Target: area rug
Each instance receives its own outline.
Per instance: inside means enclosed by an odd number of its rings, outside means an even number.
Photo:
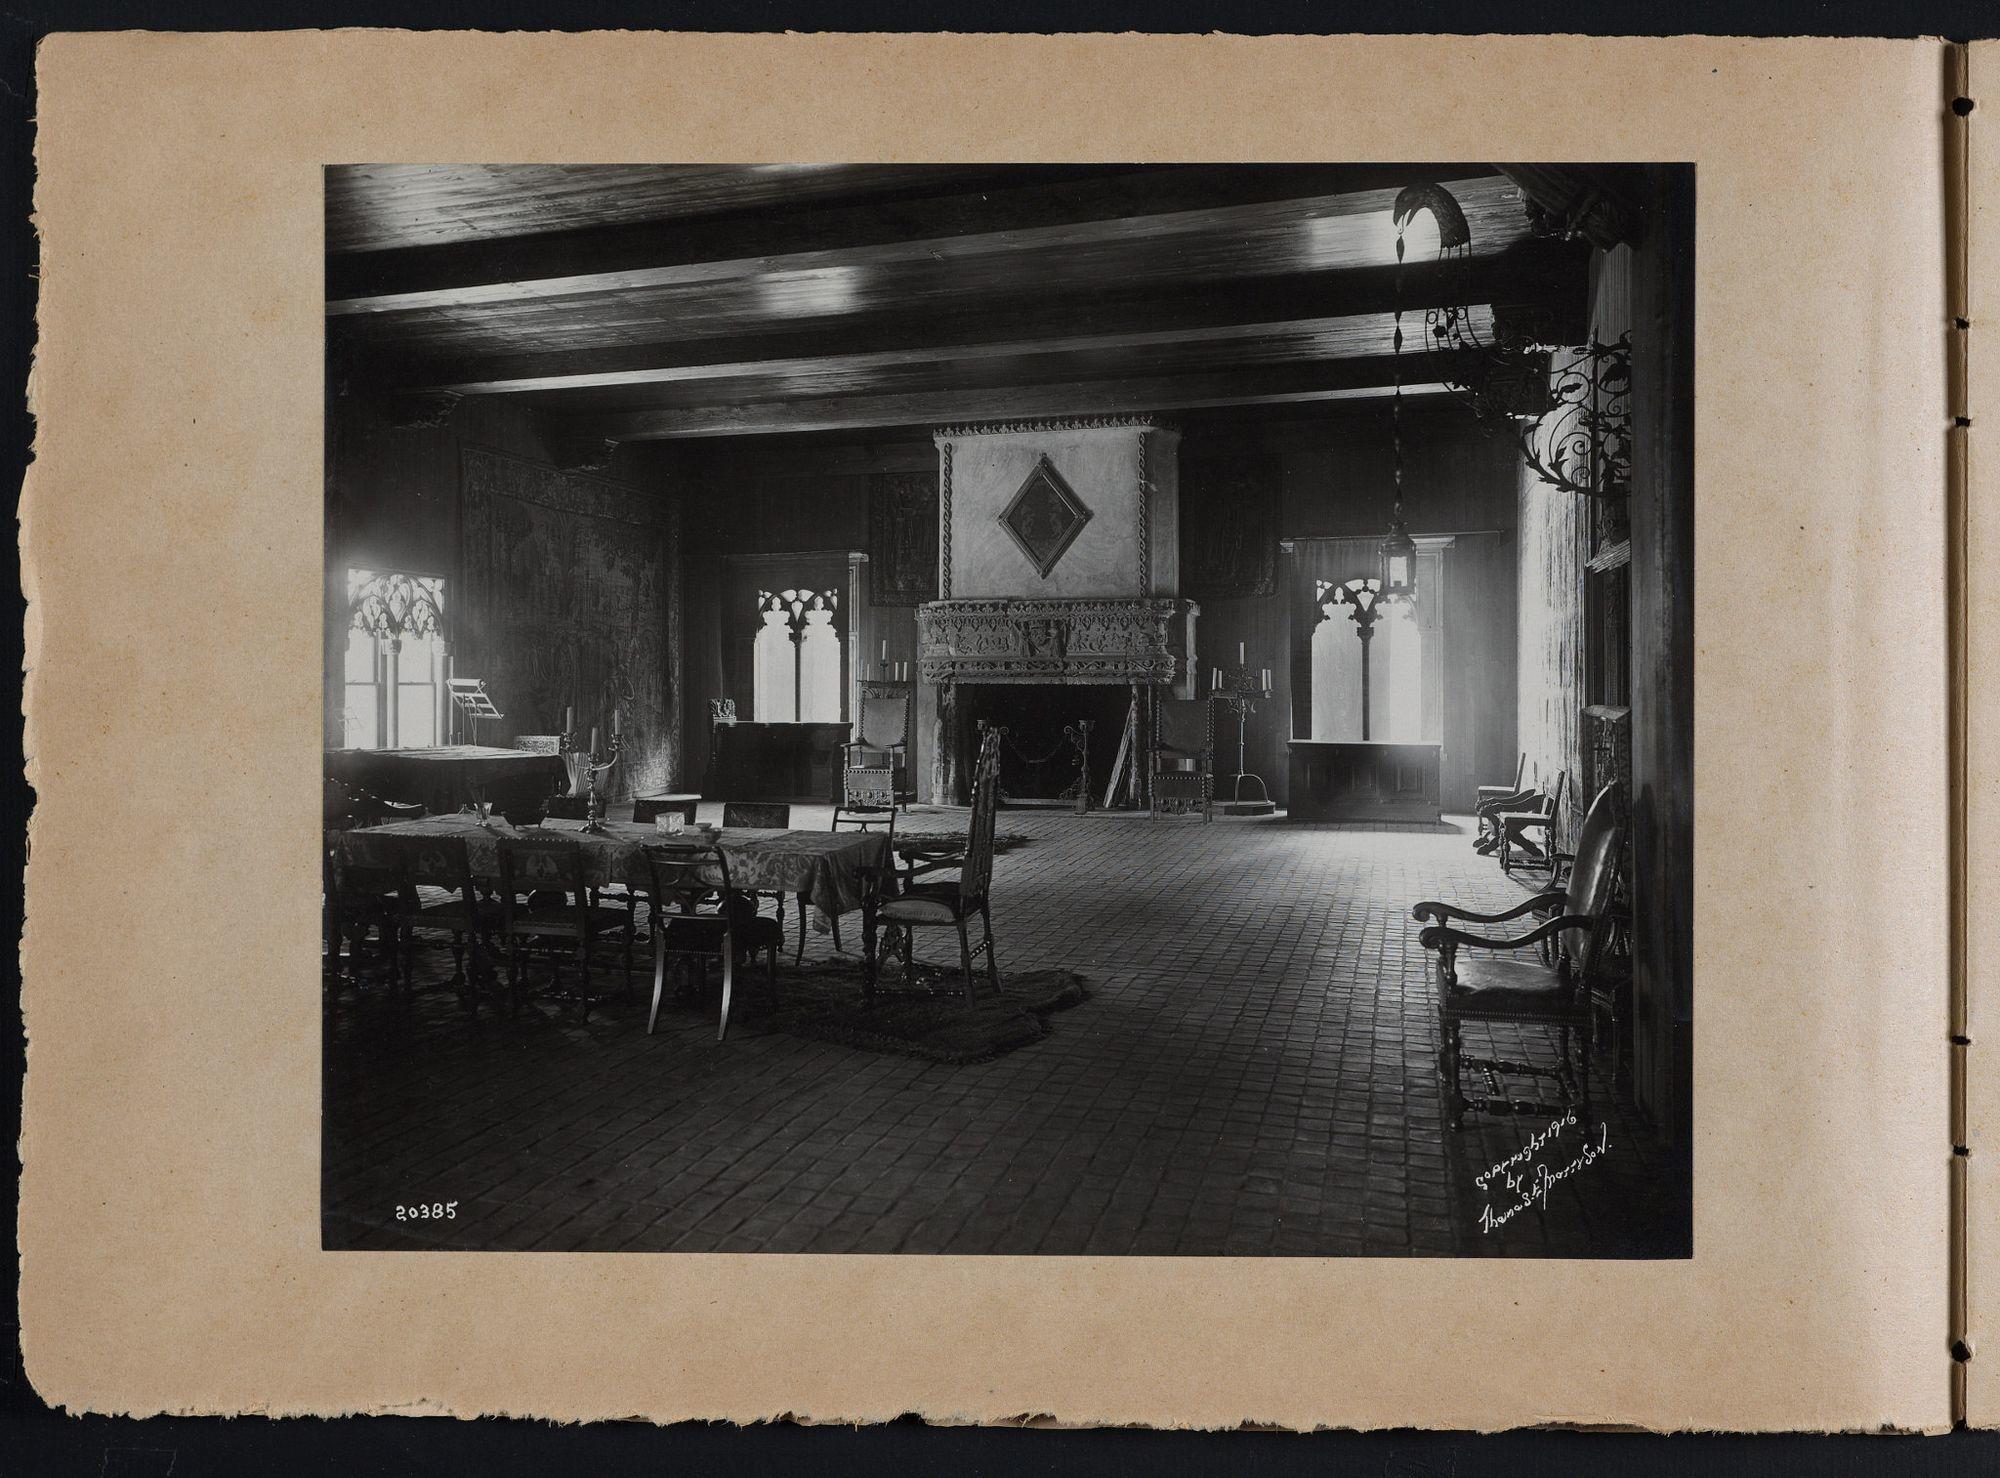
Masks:
[[[1041,1039],[1050,1031],[1045,1018],[1088,999],[1081,977],[1067,970],[1035,970],[1004,976],[1002,997],[994,997],[982,979],[970,1002],[959,992],[955,970],[937,990],[892,981],[878,986],[872,1000],[863,1003],[860,963],[838,960],[810,964],[784,973],[781,1001],[755,1022],[759,1028],[881,1053],[952,1064],[987,1062]]]

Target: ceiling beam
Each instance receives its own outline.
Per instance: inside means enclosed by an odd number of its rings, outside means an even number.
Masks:
[[[565,418],[578,437],[630,441],[713,436],[773,434],[898,426],[1070,417],[1389,395],[1398,366],[1387,356],[1231,370],[1227,372],[1097,380],[1039,386],[910,392],[898,394],[808,397]],[[1400,365],[1405,395],[1431,394],[1441,390],[1445,364],[1439,356],[1405,354]]]
[[[794,271],[881,266],[1203,232],[1255,230],[1314,220],[1386,212],[1411,172],[1394,166],[1201,166],[1061,184],[674,224],[657,223],[430,247],[333,255],[327,262],[328,316],[433,310],[538,298],[668,287]],[[1512,192],[1516,188],[1485,166],[1438,166],[1425,174],[1478,189]]]
[[[385,344],[376,387],[383,390],[500,394],[642,386],[804,370],[809,364],[858,372],[892,365],[1074,350],[1145,349],[1167,345],[1236,340],[1267,334],[1331,331],[1341,322],[1391,313],[1399,300],[1409,306],[1405,328],[1413,343],[1422,337],[1422,305],[1438,302],[1455,284],[1446,269],[1430,261],[1406,268],[1400,285],[1393,267],[1247,278],[1188,291],[1134,295],[1107,293],[981,305],[975,310],[912,312],[787,332],[526,354],[457,357],[448,359],[392,358]],[[1480,304],[1541,307],[1580,338],[1585,307],[1585,247],[1572,243],[1533,242],[1475,266],[1473,285]]]

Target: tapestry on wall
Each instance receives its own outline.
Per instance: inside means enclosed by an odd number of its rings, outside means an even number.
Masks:
[[[880,474],[869,480],[869,557],[871,602],[878,606],[915,606],[938,599],[938,536],[939,502],[938,479],[936,472]]]
[[[604,479],[571,473],[478,447],[461,449],[463,587],[456,671],[482,679],[506,719],[495,727],[503,734],[555,734],[572,706],[580,730],[599,727],[607,744],[614,710],[620,716],[624,745],[618,767],[606,777],[605,788],[614,798],[669,790],[680,772],[678,510],[674,504]]]
[[[1182,593],[1196,601],[1270,596],[1276,588],[1280,467],[1277,457],[1264,456],[1221,461],[1182,461],[1180,472],[1181,537],[1180,556]]]

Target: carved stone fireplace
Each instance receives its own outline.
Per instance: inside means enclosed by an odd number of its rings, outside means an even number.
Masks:
[[[940,596],[917,611],[920,677],[930,691],[927,712],[932,799],[964,804],[972,709],[991,722],[1004,722],[1005,699],[983,691],[973,704],[960,691],[969,685],[1116,686],[1140,703],[1139,754],[1149,735],[1151,699],[1162,690],[1192,696],[1197,605],[1178,596],[1177,432],[1147,417],[943,429],[936,434],[940,457]],[[1116,752],[1123,721],[1109,733],[1093,732],[1092,751]]]
[[[1150,725],[1149,695],[1188,683],[1197,606],[1179,598],[1155,597],[1139,600],[937,601],[918,610],[921,674],[935,689],[931,741],[934,795],[949,803],[964,804],[966,716],[959,690],[967,685],[1119,685],[1141,700],[1141,724]],[[1004,722],[1004,705],[988,698],[981,703],[981,716]],[[1116,733],[1096,736],[1095,743],[1117,745]]]
[[[1002,806],[1075,808],[1080,777],[1088,809],[1101,806],[1128,712],[1129,691],[1125,686],[1089,684],[1062,685],[965,683],[954,686],[960,747],[958,775],[969,775],[983,727],[996,727],[1005,731],[1001,742],[999,780]]]

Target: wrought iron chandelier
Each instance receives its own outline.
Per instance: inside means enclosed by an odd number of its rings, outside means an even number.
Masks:
[[[1520,439],[1525,464],[1543,481],[1565,492],[1601,499],[1623,499],[1629,492],[1631,469],[1630,396],[1631,385],[1630,332],[1610,345],[1594,340],[1585,346],[1556,353],[1570,357],[1551,371],[1549,409],[1529,424]]]
[[[1580,347],[1547,344],[1548,328],[1521,317],[1494,317],[1490,332],[1483,335],[1473,312],[1471,229],[1462,209],[1446,187],[1428,182],[1403,188],[1393,204],[1399,286],[1408,225],[1421,212],[1430,212],[1438,230],[1443,300],[1426,308],[1426,342],[1445,367],[1440,379],[1489,431],[1504,429],[1518,441],[1525,464],[1541,480],[1565,492],[1596,498],[1623,498],[1630,484],[1630,334],[1608,345],[1594,340]]]
[[[1449,190],[1435,182],[1408,186],[1399,193],[1392,209],[1400,268],[1409,226],[1419,213],[1429,212],[1438,232],[1437,260],[1444,289],[1441,299],[1425,308],[1425,344],[1445,366],[1442,379],[1449,392],[1486,427],[1512,427],[1526,409],[1540,405],[1547,368],[1547,350],[1532,327],[1522,317],[1492,318],[1485,333],[1473,309],[1472,236],[1465,214]]]

